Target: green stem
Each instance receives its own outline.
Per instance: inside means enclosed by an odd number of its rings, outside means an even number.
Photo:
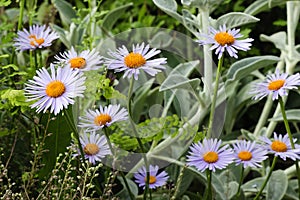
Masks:
[[[25,0],[20,0],[19,4],[20,6],[20,13],[18,21],[18,30],[21,30],[22,29],[23,21],[23,17],[25,2]]]
[[[216,76],[214,91],[213,96],[211,107],[208,129],[206,137],[209,138],[211,138],[212,132],[212,127],[214,119],[214,116],[216,104],[218,90],[219,84],[219,80],[221,72],[221,70],[223,62],[223,58],[224,56],[222,55],[218,62],[218,66]]]
[[[205,194],[203,199],[206,200],[212,200],[212,196],[211,183],[211,177],[212,173],[210,169],[209,171],[207,168],[206,172],[207,178],[207,182],[208,186],[207,184],[207,190],[206,188]]]
[[[115,152],[113,148],[112,144],[109,137],[110,133],[109,135],[109,131],[108,127],[104,127],[104,133],[106,137],[108,145],[112,153],[113,158],[114,160]],[[119,171],[124,182],[126,188],[129,194],[131,200],[134,200],[134,196],[131,191],[128,183],[125,177],[123,172],[121,171]]]
[[[145,164],[146,170],[146,182],[143,199],[146,200],[147,198],[147,194],[149,190],[149,185],[150,177],[149,166],[148,161],[146,156],[146,152],[142,143],[141,139],[140,139],[134,123],[132,119],[131,102],[133,88],[134,82],[134,77],[132,76],[131,78],[129,87],[128,92],[128,99],[127,106],[129,118],[130,123],[132,127],[133,132],[136,138],[140,148],[142,152],[142,156]],[[151,193],[150,191],[150,200],[152,200]]]
[[[295,149],[295,146],[292,135],[289,125],[288,120],[286,115],[284,103],[281,97],[279,97],[279,102],[281,110],[281,111],[283,118],[286,130],[288,134],[292,148],[293,149]],[[300,175],[299,166],[297,160],[295,163],[297,175],[298,181],[298,188],[300,188]],[[299,200],[300,198],[300,189],[298,190]]]
[[[78,145],[80,152],[83,163],[85,161],[83,148],[82,148],[80,140],[80,137],[75,125],[73,120],[71,118],[68,112],[68,111],[65,110],[64,113],[67,121],[69,125],[69,126],[73,132],[78,142]]]
[[[135,198],[130,189],[129,185],[123,172],[121,170],[120,173],[124,182],[126,188],[129,194],[131,200],[134,200]]]
[[[38,61],[37,54],[37,50],[34,50],[33,54],[34,52],[34,68],[35,70],[38,69]]]
[[[242,170],[241,168],[241,173],[239,183],[238,189],[236,195],[235,194],[236,199],[239,199],[241,188],[241,187],[243,180],[244,172],[244,168],[241,164]]]
[[[260,190],[256,196],[255,196],[254,200],[257,200],[263,191],[265,187],[269,180],[269,178],[270,178],[275,166],[277,160],[277,156],[275,156],[272,163],[271,167],[266,179],[263,184],[261,188],[260,189]]]

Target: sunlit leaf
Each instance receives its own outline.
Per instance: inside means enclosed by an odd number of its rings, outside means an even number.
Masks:
[[[268,183],[267,190],[266,199],[269,200],[281,200],[284,196],[288,186],[288,179],[285,173],[281,170],[278,170],[273,172]]]
[[[230,82],[239,80],[247,76],[249,76],[250,73],[261,68],[277,63],[280,59],[279,57],[273,56],[257,56],[253,57],[245,58],[236,62],[232,65],[231,66],[227,73],[227,82]]]
[[[217,19],[217,24],[220,25],[226,24],[226,28],[232,28],[239,27],[239,26],[251,23],[258,22],[259,20],[259,19],[251,15],[245,13],[239,12],[232,12],[223,15]]]

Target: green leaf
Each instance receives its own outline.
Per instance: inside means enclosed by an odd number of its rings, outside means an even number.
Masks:
[[[299,200],[298,195],[298,194],[294,188],[296,186],[297,189],[298,187],[298,183],[297,181],[299,180],[295,180],[296,179],[292,180],[289,180],[288,182],[288,186],[285,194],[285,198],[293,200]]]
[[[247,24],[256,22],[260,21],[259,19],[251,15],[245,13],[239,12],[232,12],[223,15],[217,19],[217,24],[220,25],[226,24],[226,28],[232,28]]]
[[[177,13],[177,4],[175,0],[153,0],[154,4],[162,10],[180,22],[183,23],[183,21],[182,16]]]
[[[102,27],[106,30],[110,31],[119,18],[122,17],[122,16],[129,7],[133,6],[133,3],[128,3],[128,4],[121,6],[112,10],[105,16],[103,20]]]
[[[8,90],[2,91],[1,92],[1,99],[4,100],[8,101],[9,105],[13,106],[11,107],[20,106],[27,106],[31,103],[27,102],[26,103],[26,99],[24,95],[24,91],[22,90],[6,89]]]
[[[47,152],[43,154],[42,158],[42,162],[44,166],[40,171],[39,173],[39,177],[44,178],[48,176],[51,172],[55,165],[57,156],[61,153],[65,153],[67,147],[71,145],[71,128],[70,128],[65,116],[62,115],[63,112],[60,112],[58,115],[54,116],[54,114],[48,115],[43,115],[42,120],[41,118],[41,123],[45,128],[49,127],[45,131],[51,136],[46,137],[45,142],[44,149],[45,149],[49,150]],[[64,112],[68,112],[72,119],[73,119],[72,110],[72,106],[69,105],[68,109],[64,110]]]
[[[232,65],[228,71],[227,75],[226,75],[228,80],[226,81],[229,82],[236,81],[241,79],[247,76],[249,76],[250,73],[261,68],[277,63],[280,59],[279,57],[273,56],[254,56],[256,57],[251,57],[240,60],[236,62]]]
[[[134,121],[137,122],[139,121],[141,115],[145,109],[145,103],[147,99],[147,97],[152,85],[153,85],[155,79],[151,79],[148,81],[140,88],[135,92],[135,97],[133,103],[132,113],[134,113],[133,118]]]
[[[267,11],[271,9],[272,7],[284,4],[287,2],[283,0],[277,1],[275,4],[275,2],[271,4],[271,8],[269,5],[268,1],[264,0],[257,0],[255,1],[245,9],[244,13],[246,13],[252,15],[256,15],[264,11]]]
[[[0,7],[7,6],[11,4],[11,0],[6,0],[8,1],[2,0],[0,2]]]
[[[291,121],[300,121],[300,117],[299,112],[300,114],[300,109],[289,109],[291,110],[286,110],[286,115],[288,120]],[[283,118],[281,113],[276,116],[268,120],[271,121],[283,121]]]
[[[288,179],[285,173],[281,170],[276,170],[278,171],[273,172],[268,183],[267,190],[266,199],[269,200],[281,200],[284,196],[288,186]]]
[[[20,70],[19,69],[16,65],[12,64],[8,64],[10,65],[3,66],[2,69],[5,69],[12,68],[16,71]]]
[[[186,89],[194,89],[194,87],[199,86],[201,80],[197,79],[193,79],[191,80],[187,78],[185,78],[189,76],[199,63],[199,61],[191,61],[189,62],[180,64],[174,68],[162,84],[159,91],[164,91],[166,90],[179,88]],[[174,85],[174,81],[175,83],[177,85]],[[198,85],[195,84],[199,83]],[[178,81],[177,79],[178,77]]]
[[[270,42],[272,42],[275,46],[277,48],[281,50],[285,50],[287,40],[286,39],[286,32],[282,32],[284,31],[280,32],[274,34],[270,36],[269,36],[262,34],[260,36],[261,41]]]
[[[121,183],[123,187],[123,189],[115,195],[122,198],[123,199],[128,200],[126,199],[130,200],[130,196],[128,191],[125,185],[125,183],[123,179],[124,178],[122,178],[118,176],[118,179]],[[131,192],[135,198],[137,197],[138,193],[138,188],[136,184],[130,179],[126,178],[126,180],[130,189]]]
[[[196,89],[200,84],[200,79],[198,78],[193,79],[189,79],[183,76],[179,75],[171,75],[173,76],[168,76],[168,78],[162,84],[160,88],[160,92],[173,89],[183,89],[191,91],[195,91]]]
[[[70,25],[72,21],[72,18],[76,18],[76,13],[73,9],[71,4],[64,0],[54,0],[54,4],[58,11],[61,18],[62,22],[68,25]]]
[[[241,186],[245,193],[248,192],[250,192],[257,193],[263,184],[263,181],[264,183],[266,177],[258,177],[260,178],[256,178],[252,179]],[[266,191],[266,189],[265,187],[263,191]]]

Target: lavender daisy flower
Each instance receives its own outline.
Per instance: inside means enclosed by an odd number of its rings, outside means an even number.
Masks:
[[[242,140],[243,141],[238,141],[237,143],[233,144],[234,150],[234,159],[237,165],[242,164],[244,168],[248,167],[252,167],[254,168],[258,167],[262,167],[260,163],[269,157],[266,156],[268,152],[264,149],[258,145],[254,142]]]
[[[242,37],[244,36],[239,33],[241,29],[232,29],[226,30],[226,25],[224,25],[219,27],[219,30],[215,30],[214,28],[210,27],[210,33],[209,35],[205,34],[200,34],[200,36],[202,36],[206,38],[205,40],[199,40],[197,41],[201,44],[199,45],[213,44],[213,46],[209,49],[212,50],[216,49],[215,54],[218,55],[218,59],[220,59],[224,52],[226,50],[232,58],[233,57],[238,58],[237,54],[237,50],[241,50],[246,51],[250,49],[251,43],[254,40],[252,38],[242,39],[244,40],[239,40],[237,39]]]
[[[149,186],[150,189],[154,189],[157,187],[159,187],[165,185],[169,177],[167,173],[164,171],[163,171],[160,173],[158,173],[159,168],[157,165],[155,166],[150,165],[149,168],[150,173]],[[147,172],[145,166],[141,168],[140,168],[137,173],[134,174],[135,180],[136,178],[135,182],[138,183],[139,187],[143,187],[144,190],[145,188],[147,177]]]
[[[70,104],[74,104],[74,97],[83,97],[83,93],[86,88],[84,85],[85,77],[77,71],[73,71],[72,69],[68,68],[61,68],[55,69],[53,64],[50,64],[50,73],[44,68],[37,70],[37,75],[33,77],[33,80],[29,80],[29,83],[25,84],[25,95],[29,101],[38,100],[30,106],[33,108],[37,108],[37,112],[43,111],[44,113],[50,107],[50,112],[56,115]]]
[[[112,69],[116,72],[120,72],[125,71],[123,77],[129,77],[133,76],[137,81],[140,70],[144,70],[148,74],[152,76],[156,75],[160,71],[166,68],[163,65],[167,63],[165,58],[160,58],[149,60],[152,57],[160,53],[161,51],[154,48],[150,50],[150,46],[143,43],[141,45],[137,44],[137,46],[133,45],[133,49],[130,53],[127,48],[123,46],[119,48],[114,52],[110,51],[108,54],[114,58],[106,58],[106,64],[108,65],[108,69]]]
[[[296,159],[300,159],[299,153],[300,155],[300,149],[298,145],[295,146],[295,149],[292,149],[292,148],[288,134],[284,135],[285,136],[279,135],[277,135],[274,131],[274,140],[272,141],[268,138],[264,136],[265,137],[261,137],[261,142],[262,140],[265,144],[262,147],[268,151],[268,152],[273,154],[276,156],[278,156],[284,160],[286,160],[286,158],[289,158],[295,161]],[[296,140],[297,139],[293,139],[294,143]]]
[[[220,148],[221,144],[221,140],[215,139],[208,139],[204,138],[203,143],[199,142],[195,144],[194,144],[190,147],[191,151],[190,150],[190,155],[187,156],[187,164],[190,166],[195,166],[198,170],[202,172],[206,169],[212,170],[214,173],[216,169],[222,169],[224,168],[233,161],[233,155],[232,157],[233,152],[232,149],[228,148],[230,146],[226,145]]]
[[[56,55],[54,58],[58,60],[54,63],[66,65],[74,69],[80,69],[81,71],[85,71],[96,70],[100,68],[102,63],[102,58],[98,52],[94,49],[92,51],[88,50],[85,50],[79,53],[76,52],[72,46],[70,50],[63,53],[60,53],[60,56]]]
[[[59,38],[58,34],[50,29],[50,27],[46,27],[45,25],[41,26],[37,25],[32,25],[34,26],[29,27],[29,31],[25,29],[22,30],[24,31],[18,31],[17,35],[19,37],[15,38],[15,42],[14,46],[15,46],[17,50],[25,51],[26,50],[34,50],[38,48],[41,48],[51,46],[53,40]]]
[[[93,130],[97,130],[101,129],[106,126],[110,126],[113,123],[119,121],[127,120],[128,116],[128,111],[124,108],[120,108],[120,107],[119,103],[118,105],[111,105],[103,107],[100,105],[99,109],[94,111],[92,110],[87,110],[86,112],[86,116],[80,118],[81,121],[78,127],[87,128],[88,131]]]
[[[107,155],[111,155],[111,152],[108,145],[106,137],[104,135],[100,136],[101,135],[94,133],[96,132],[91,132],[89,135],[86,131],[83,136],[80,136],[80,143],[82,147],[84,154],[85,159],[87,159],[90,163],[95,164],[96,164],[97,161],[99,161]],[[78,148],[77,151],[79,153],[74,154],[74,156],[79,156],[80,154],[80,152]]]
[[[270,94],[272,94],[272,98],[273,100],[278,99],[279,96],[284,97],[282,96],[287,96],[288,94],[287,90],[296,89],[300,84],[300,74],[298,73],[290,76],[286,73],[284,73],[280,74],[279,70],[277,69],[275,73],[276,74],[267,75],[266,79],[264,82],[255,84],[253,90],[252,88],[251,94],[257,94],[253,97],[255,100],[259,99],[259,100],[269,95]]]

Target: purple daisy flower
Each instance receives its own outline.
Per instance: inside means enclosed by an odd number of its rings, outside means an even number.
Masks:
[[[74,97],[83,97],[83,94],[86,88],[84,85],[85,81],[85,78],[82,73],[79,73],[79,71],[75,71],[70,68],[62,68],[60,67],[56,70],[53,64],[50,64],[50,73],[44,68],[37,70],[37,75],[33,77],[33,80],[29,80],[29,83],[25,84],[25,95],[28,99],[28,101],[37,101],[31,105],[31,108],[37,108],[37,112],[46,112],[47,109],[50,108],[50,112],[56,115],[70,104],[74,104]]]
[[[85,50],[79,53],[76,52],[72,46],[70,50],[63,53],[60,53],[60,56],[56,55],[55,58],[58,60],[54,63],[66,65],[72,68],[73,69],[78,69],[82,71],[98,70],[101,66],[102,62],[102,58],[98,52],[94,49],[92,51],[88,50]]]
[[[226,145],[220,148],[221,144],[222,141],[215,138],[216,139],[208,139],[204,138],[203,143],[199,142],[195,144],[193,144],[190,148],[190,155],[187,156],[187,164],[190,166],[195,166],[198,170],[202,172],[206,169],[212,170],[214,173],[216,169],[222,169],[224,168],[233,161],[233,155],[232,157],[233,152],[231,148],[227,148],[230,146]]]
[[[273,141],[268,138],[264,136],[260,138],[265,144],[261,146],[265,149],[270,153],[275,154],[273,155],[278,156],[284,160],[286,160],[286,158],[289,158],[295,161],[296,159],[300,159],[299,153],[300,155],[300,150],[299,145],[295,145],[295,149],[292,149],[292,148],[288,134],[284,135],[285,136],[279,135],[277,135],[274,131],[274,137]],[[296,139],[293,139],[294,142],[296,142]]]
[[[111,152],[108,145],[106,137],[104,135],[100,136],[101,135],[97,134],[94,132],[89,133],[85,132],[83,136],[80,136],[80,143],[82,146],[82,147],[84,154],[85,159],[87,159],[90,163],[95,164],[107,155],[111,155]],[[77,151],[79,153],[74,154],[74,156],[79,156],[80,154],[79,148]]]
[[[268,153],[268,151],[264,149],[259,145],[258,145],[254,142],[242,140],[243,141],[238,141],[237,143],[233,144],[234,150],[234,159],[236,163],[236,165],[242,164],[244,168],[248,167],[252,167],[254,168],[258,167],[262,167],[260,163],[264,160],[268,158],[268,156],[266,156]]]
[[[298,73],[290,76],[286,73],[284,73],[280,74],[279,70],[277,69],[275,73],[276,74],[273,74],[267,75],[266,79],[264,82],[255,84],[253,90],[252,88],[251,94],[257,94],[253,97],[255,100],[259,99],[259,100],[269,95],[270,94],[272,94],[272,98],[273,100],[278,99],[279,96],[287,96],[288,94],[287,90],[296,89],[300,86],[300,74]]]
[[[127,120],[128,116],[128,111],[124,108],[120,108],[120,107],[119,103],[118,105],[111,105],[103,107],[100,104],[99,109],[98,109],[94,111],[90,109],[86,111],[86,115],[82,117],[80,117],[81,122],[78,126],[83,128],[87,128],[87,131],[94,131],[101,129],[105,126],[109,126],[113,123],[119,121]]]
[[[25,29],[22,30],[24,31],[18,31],[17,35],[19,37],[15,38],[15,42],[14,46],[15,46],[17,50],[25,51],[26,50],[34,50],[38,48],[41,48],[51,46],[53,40],[59,38],[58,34],[50,29],[50,27],[46,27],[45,25],[41,26],[37,25],[34,25],[29,27],[29,31]]]
[[[159,187],[165,185],[169,177],[167,173],[164,171],[163,170],[160,174],[159,172],[158,174],[159,166],[154,166],[150,165],[149,168],[150,173],[149,186],[150,189],[154,189],[157,187]],[[135,180],[136,178],[135,182],[138,183],[139,187],[143,187],[144,190],[145,188],[147,176],[147,172],[145,166],[143,166],[143,167],[139,169],[137,173],[134,174]]]
[[[201,46],[202,45],[210,44],[214,45],[209,49],[212,50],[216,49],[215,54],[218,55],[218,59],[220,59],[224,52],[226,50],[232,58],[233,57],[238,58],[237,54],[237,50],[241,50],[246,51],[250,49],[251,43],[254,40],[252,38],[242,39],[244,40],[239,40],[237,39],[243,37],[244,36],[239,33],[241,29],[232,29],[226,30],[226,25],[224,25],[219,27],[219,30],[213,29],[215,28],[210,27],[210,33],[209,35],[205,34],[200,34],[200,36],[207,38],[204,40],[198,40]]]
[[[166,67],[162,66],[167,63],[165,58],[160,58],[149,60],[152,57],[160,53],[161,51],[154,48],[150,50],[150,46],[143,43],[141,45],[137,44],[137,46],[133,45],[133,49],[130,53],[127,48],[123,46],[119,48],[114,52],[110,51],[108,54],[114,58],[106,58],[106,62],[108,69],[112,69],[116,72],[120,72],[125,71],[123,77],[129,77],[133,76],[137,81],[140,70],[144,70],[148,75],[154,76]]]

